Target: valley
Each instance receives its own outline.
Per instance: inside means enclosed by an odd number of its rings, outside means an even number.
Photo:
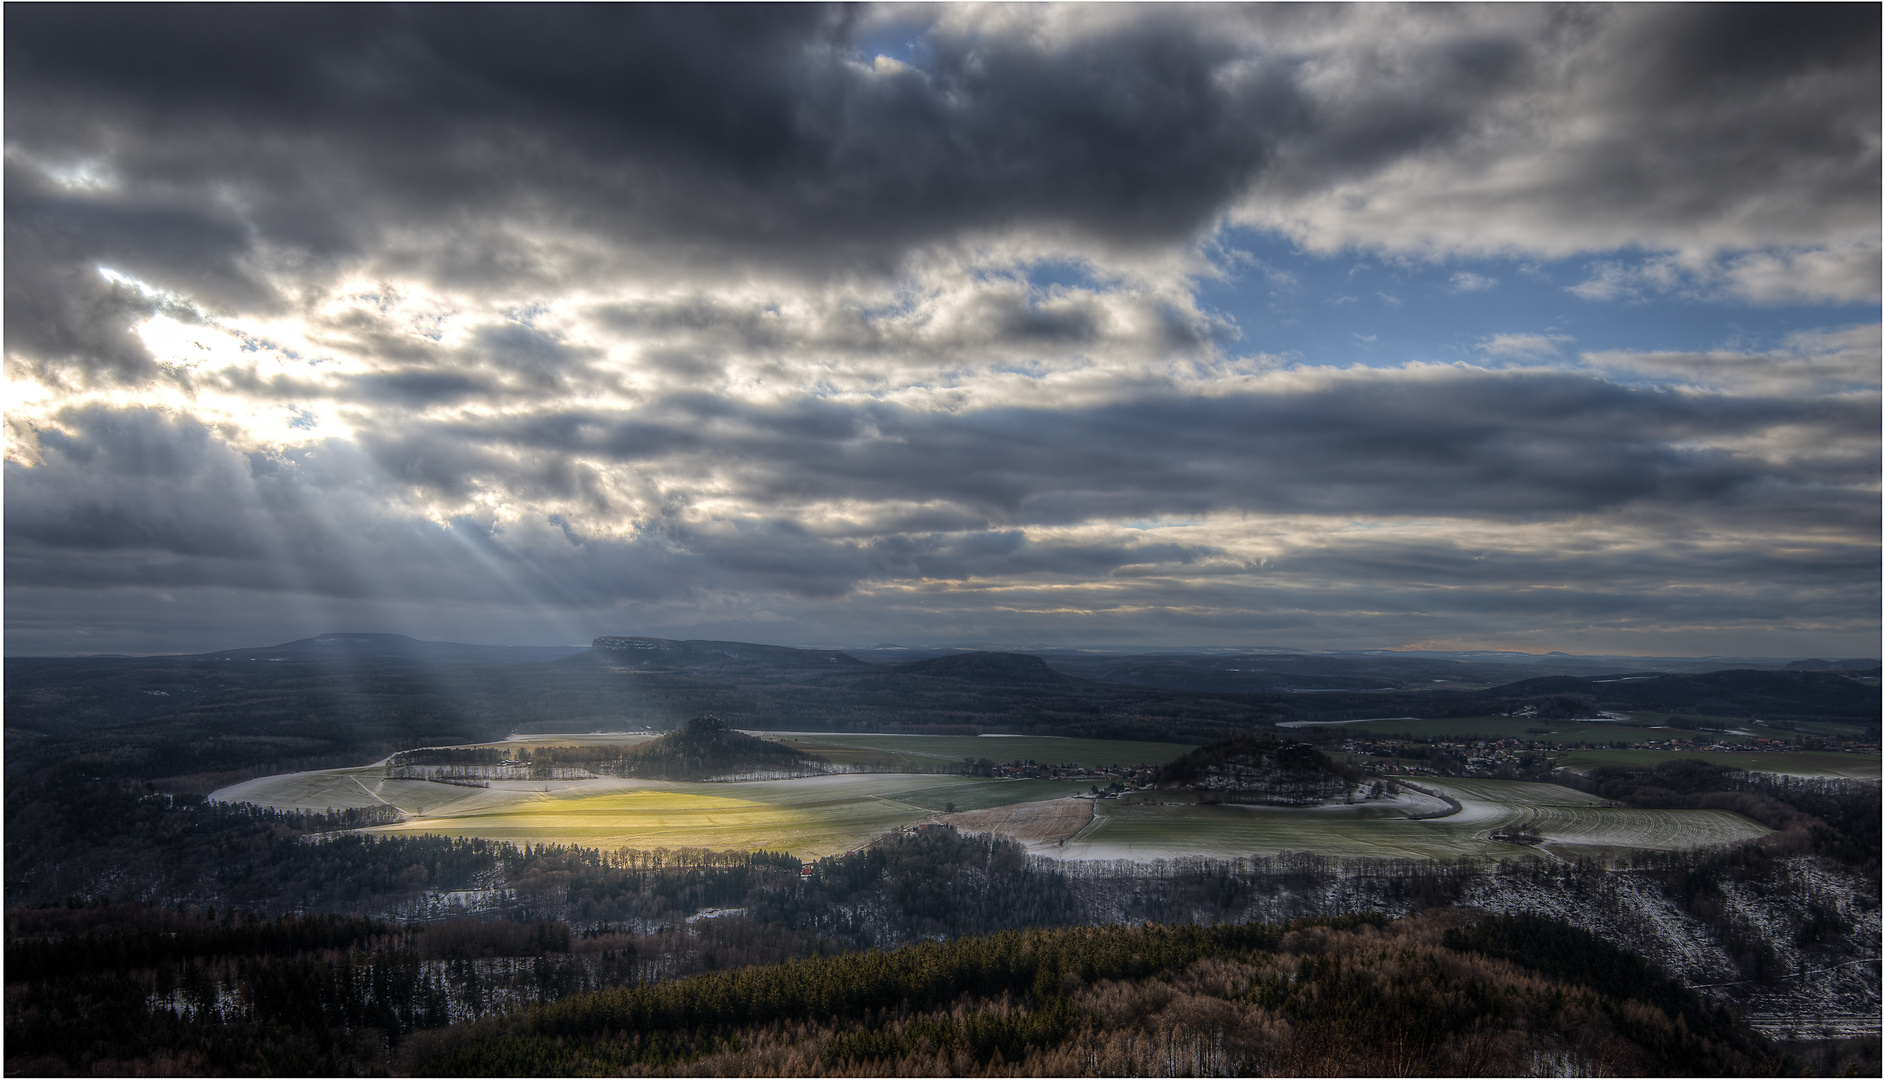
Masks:
[[[1296,657],[1210,684],[1264,691],[1183,689],[1187,661],[1162,655],[1113,664],[973,652],[867,661],[828,651],[622,637],[606,648],[523,657],[365,634],[203,657],[8,661],[7,865],[10,1032],[46,1072],[93,1067],[61,1047],[106,1047],[149,1071],[179,1052],[196,1072],[436,1069],[438,1048],[485,1037],[465,1024],[639,987],[677,994],[684,979],[793,961],[1055,928],[1235,927],[1293,942],[1297,920],[1371,918],[1361,935],[1421,924],[1467,931],[1488,911],[1548,916],[1543,934],[1595,934],[1747,1016],[1733,1028],[1755,1054],[1779,1053],[1751,1032],[1770,1031],[1831,1071],[1875,1059],[1878,809],[1875,689],[1867,672],[1691,672],[1666,679],[1558,674],[1498,685],[1511,668],[1459,660]],[[326,1004],[281,1007],[311,977]],[[113,1015],[119,1036],[67,1018]],[[850,1062],[852,1033],[821,1051]],[[1604,698],[1615,685],[1656,706]]]
[[[1128,790],[1112,798],[1090,799],[1089,822],[1070,836],[1035,819],[1064,816],[1058,809],[993,816],[984,812],[1087,796],[1096,783],[930,773],[858,772],[788,779],[688,783],[602,776],[581,779],[489,780],[472,789],[448,782],[389,778],[384,764],[264,777],[219,790],[210,799],[294,811],[393,806],[405,820],[371,830],[380,834],[422,833],[513,842],[643,849],[698,847],[782,851],[810,860],[857,849],[886,833],[931,821],[1017,840],[1039,853],[1075,860],[1150,860],[1189,857],[1229,858],[1303,851],[1348,858],[1532,858],[1536,853],[1593,855],[1690,849],[1754,839],[1771,831],[1731,810],[1626,808],[1559,785],[1489,779],[1425,779],[1421,787],[1459,801],[1462,811],[1408,787],[1392,796],[1306,807],[1225,805],[1202,802],[1190,791]],[[1186,748],[1178,745],[1097,740],[899,735],[895,736],[797,734],[781,736],[787,744],[853,755],[881,755],[876,764],[961,765],[974,754],[1040,754],[1059,764],[1100,768],[1106,763],[1161,764]],[[1520,827],[1538,834],[1536,848],[1493,840],[1492,834]],[[590,736],[585,742],[645,743],[649,735]],[[556,737],[534,737],[531,746],[563,745]]]

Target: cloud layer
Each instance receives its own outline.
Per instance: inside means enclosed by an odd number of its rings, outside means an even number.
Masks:
[[[1437,642],[1656,652],[1857,651],[1877,636],[1878,333],[1837,306],[1878,296],[1876,8],[789,8],[752,10],[501,8],[136,9],[100,29],[69,8],[7,10],[7,575],[9,650],[204,647],[262,634],[381,627],[489,640],[575,640],[610,631],[703,632],[778,640],[1250,641],[1308,645]],[[1287,267],[1257,267],[1229,238],[1239,228],[1287,237],[1302,250],[1439,262],[1460,303],[1495,294],[1528,259],[1588,258],[1561,303],[1797,310],[1790,336],[1583,352],[1559,325],[1489,332],[1465,360],[1398,354],[1366,368],[1265,351],[1263,325],[1201,301],[1206,282],[1288,288]]]

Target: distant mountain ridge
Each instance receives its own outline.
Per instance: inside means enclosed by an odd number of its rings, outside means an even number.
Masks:
[[[548,661],[583,652],[580,646],[490,646],[423,640],[400,634],[382,633],[331,633],[266,647],[234,649],[199,655],[208,658],[258,658],[402,660],[469,660]]]
[[[1782,671],[1733,669],[1708,673],[1678,674],[1659,672],[1620,673],[1598,677],[1548,676],[1495,687],[1486,694],[1517,698],[1550,695],[1587,695],[1603,706],[1689,712],[1730,716],[1751,715],[1770,720],[1828,718],[1877,720],[1880,708],[1880,690],[1846,674],[1815,670]]]
[[[1069,684],[1079,680],[1055,670],[1039,657],[1022,654],[990,652],[970,652],[896,665],[896,670],[910,674],[955,678],[994,683]]]
[[[705,667],[730,665],[799,668],[829,665],[862,667],[864,663],[842,652],[715,640],[680,640],[641,636],[600,636],[592,641],[589,652],[590,660],[644,668]]]
[[[1780,724],[1823,720],[1878,730],[1879,689],[1863,672],[1748,670],[1678,673],[1616,667],[1571,675],[1526,670],[1530,678],[1487,680],[1484,666],[1397,657],[1201,656],[1106,658],[1078,667],[1063,657],[971,651],[870,663],[836,650],[806,650],[753,643],[608,635],[589,648],[513,648],[421,641],[400,635],[330,634],[272,646],[185,657],[6,659],[5,708],[9,770],[36,758],[21,751],[43,745],[48,761],[85,762],[88,777],[112,774],[142,760],[185,790],[212,790],[241,775],[353,764],[410,748],[491,741],[512,734],[665,729],[710,712],[735,729],[1058,735],[1203,744],[1229,736],[1385,717],[1460,718],[1534,710],[1541,716],[1592,715],[1587,709],[1645,710]]]

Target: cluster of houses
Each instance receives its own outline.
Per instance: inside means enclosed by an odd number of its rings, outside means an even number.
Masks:
[[[1405,739],[1356,737],[1347,738],[1340,747],[1347,752],[1386,760],[1374,763],[1376,769],[1409,775],[1441,775],[1463,764],[1464,771],[1475,774],[1496,774],[1503,770],[1529,771],[1549,767],[1548,754],[1590,748],[1585,742],[1565,742],[1512,738]],[[1711,734],[1700,733],[1627,743],[1628,748],[1689,753],[1698,751],[1750,753],[1789,751],[1799,747],[1784,740],[1756,737],[1735,741],[1720,741]],[[1846,743],[1830,748],[1856,752],[1877,752],[1877,744]]]
[[[1085,766],[1070,764],[1044,764],[1031,760],[994,761],[984,758],[964,761],[965,771],[972,775],[1011,779],[1037,779],[1089,783],[1101,791],[1109,789],[1115,792],[1151,786],[1155,782],[1157,769],[1149,765],[1119,766]]]

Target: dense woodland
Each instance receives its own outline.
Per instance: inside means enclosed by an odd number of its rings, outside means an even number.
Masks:
[[[1375,914],[1272,925],[1034,929],[911,945],[891,952],[845,952],[654,982],[634,978],[635,943],[608,934],[574,939],[557,924],[464,922],[402,928],[361,919],[289,918],[266,922],[230,912],[92,908],[17,912],[9,918],[8,1072],[29,1073],[167,1071],[333,1075],[391,1069],[422,1075],[549,1075],[579,1073],[694,1073],[716,1075],[1136,1074],[1140,1075],[1355,1074],[1508,1075],[1537,1069],[1646,1075],[1769,1075],[1784,1065],[1776,1048],[1635,957],[1570,926],[1534,918],[1463,919],[1447,913],[1393,922]],[[597,989],[586,973],[599,969],[614,984]]]
[[[1307,743],[1266,736],[1235,736],[1196,749],[1159,768],[1157,782],[1160,787],[1194,789],[1220,801],[1273,805],[1315,805],[1346,793],[1365,776],[1360,769],[1336,763]]]
[[[1014,844],[944,833],[897,837],[854,855],[820,861],[807,876],[791,856],[700,852],[612,853],[553,846],[520,849],[477,841],[324,834],[318,844],[275,837],[324,822],[204,807],[222,824],[220,893],[264,902],[65,903],[9,913],[9,1022],[31,1030],[17,1043],[9,1032],[10,1071],[86,1071],[98,1062],[177,1054],[179,1068],[320,1073],[395,1052],[405,1033],[623,985],[646,985],[746,967],[1032,928],[1146,924],[1243,926],[1307,916],[1444,910],[1471,896],[1528,889],[1605,904],[1617,873],[1599,863],[1347,862],[1307,854],[1225,863],[1191,859],[1152,867],[1061,863],[1028,856]],[[1782,893],[1792,887],[1785,833],[1771,843],[1711,852],[1643,856],[1624,872],[1648,876],[1732,951],[1741,977],[1786,980],[1794,968],[1726,903],[1724,894],[1751,887]],[[1789,942],[1828,959],[1850,950],[1857,927],[1828,904],[1788,923]],[[475,917],[410,919],[426,893],[482,886],[488,907]],[[314,1000],[272,1013],[282,979],[307,986]],[[1875,910],[1876,884],[1859,871],[1845,890],[1868,891]],[[715,1059],[715,1068],[759,1068],[754,1063]],[[390,922],[337,914],[381,910]],[[335,911],[333,916],[293,914],[293,908]]]

